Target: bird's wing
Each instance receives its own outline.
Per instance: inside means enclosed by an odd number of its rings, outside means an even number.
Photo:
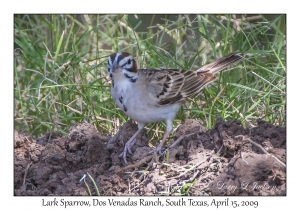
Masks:
[[[146,77],[146,81],[147,90],[157,101],[158,105],[165,105],[175,103],[183,100],[193,95],[199,94],[200,90],[210,83],[216,80],[214,74],[220,71],[227,66],[238,61],[243,58],[243,54],[230,54],[210,64],[204,66],[198,70],[194,71],[174,69],[141,69],[140,72]]]
[[[188,97],[195,94],[201,90],[204,86],[210,82],[214,81],[216,78],[211,74],[207,72],[203,73],[197,74],[197,72],[181,70],[169,69],[162,69],[160,70],[144,70],[144,74],[146,75],[147,81],[147,90],[157,101],[159,105],[165,105],[174,103],[183,100]]]

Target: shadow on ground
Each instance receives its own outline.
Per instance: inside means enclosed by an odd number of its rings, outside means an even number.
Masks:
[[[137,125],[131,121],[124,124],[116,135],[112,137],[104,137],[90,124],[84,122],[71,127],[69,135],[65,136],[56,133],[48,134],[41,138],[34,140],[29,136],[15,131],[14,148],[14,195],[89,195],[85,182],[79,180],[87,173],[94,178],[101,195],[236,195],[249,196],[256,195],[286,195],[286,129],[269,124],[258,119],[258,126],[250,130],[243,128],[238,120],[223,122],[219,119],[214,129],[206,131],[199,120],[188,120],[176,130],[176,139],[168,143],[168,152],[158,160],[154,161],[153,156],[147,157],[153,149],[148,146],[148,141],[145,135],[141,133],[132,149],[133,155],[127,158],[130,167],[125,168],[122,160],[118,155],[123,151],[124,145],[137,129]],[[84,179],[90,188],[92,196],[97,194],[89,176]]]

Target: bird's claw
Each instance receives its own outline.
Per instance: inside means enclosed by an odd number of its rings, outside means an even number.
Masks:
[[[127,149],[127,150],[129,154],[133,155],[133,154],[130,148]]]
[[[128,165],[128,163],[126,159],[127,152],[132,155],[133,155],[132,151],[131,150],[131,146],[132,146],[131,142],[127,142],[124,147],[124,148],[123,152],[119,155],[119,157],[123,157],[124,163],[126,165]]]
[[[162,146],[160,143],[155,150],[156,154],[162,155],[164,153],[161,152],[162,148]]]
[[[124,163],[127,167],[128,163],[126,159],[126,156],[127,152],[125,147],[124,150],[119,156],[119,157],[123,157]]]
[[[157,154],[162,155],[165,151],[162,152],[162,146],[159,145],[158,147],[148,152],[148,154],[155,154],[153,153]]]

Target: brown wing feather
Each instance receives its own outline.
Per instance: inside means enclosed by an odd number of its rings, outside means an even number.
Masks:
[[[234,63],[243,58],[244,55],[239,53],[240,54],[230,54],[210,64],[204,66],[196,71],[189,71],[170,69],[155,69],[149,70],[141,69],[140,71],[148,78],[149,84],[147,85],[147,89],[158,101],[158,105],[165,105],[174,103],[185,99],[190,96],[198,94],[201,90],[203,88],[210,83],[216,80],[214,74],[220,71],[230,64]]]

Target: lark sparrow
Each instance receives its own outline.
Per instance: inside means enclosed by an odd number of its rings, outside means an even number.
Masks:
[[[118,52],[110,55],[108,59],[108,72],[112,81],[111,94],[115,102],[122,111],[127,115],[138,123],[138,130],[128,141],[125,145],[124,151],[119,155],[124,158],[124,162],[127,166],[126,156],[127,152],[132,153],[130,149],[135,142],[138,135],[147,123],[165,121],[166,125],[166,129],[162,140],[155,150],[161,154],[162,146],[172,130],[172,123],[177,113],[185,99],[191,96],[198,94],[200,90],[210,83],[217,79],[214,74],[220,71],[227,66],[242,59],[244,55],[240,53],[233,53],[221,58],[210,64],[204,66],[196,71],[172,69],[138,69],[136,62],[130,54],[126,52]]]

